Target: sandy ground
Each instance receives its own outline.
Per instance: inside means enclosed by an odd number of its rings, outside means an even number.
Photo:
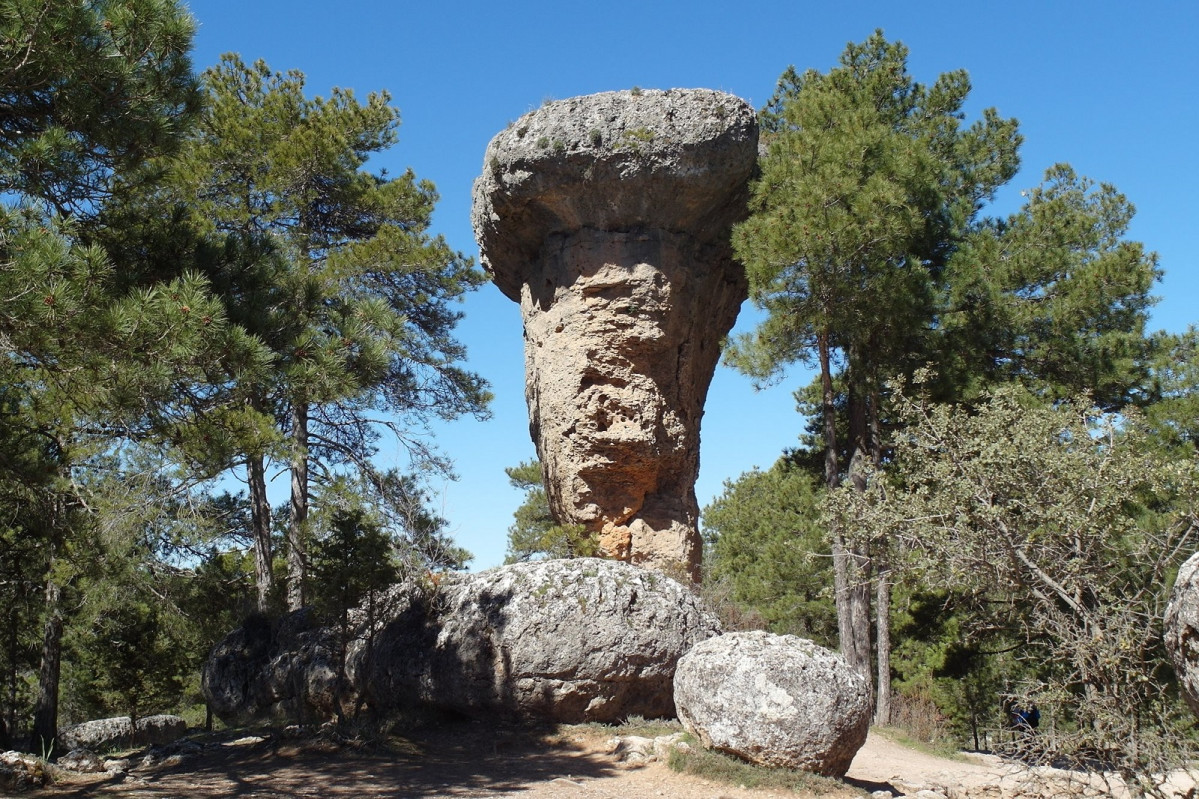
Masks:
[[[140,799],[180,797],[265,799],[279,797],[519,797],[523,799],[745,799],[802,795],[776,789],[748,789],[677,773],[658,761],[637,767],[624,764],[611,752],[611,728],[569,727],[549,736],[535,736],[519,730],[496,730],[480,725],[464,724],[393,742],[385,749],[275,739],[215,739],[180,764],[135,768],[123,775],[70,775],[36,797],[124,797]],[[880,789],[909,795],[924,787],[954,786],[951,795],[968,796],[979,786],[998,785],[1013,769],[995,758],[952,760],[918,752],[872,733],[841,785],[807,797],[854,797]]]

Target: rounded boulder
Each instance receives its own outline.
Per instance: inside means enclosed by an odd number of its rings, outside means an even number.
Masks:
[[[866,739],[870,720],[870,692],[867,682],[840,656],[805,639],[762,632],[729,633],[698,644],[680,660],[675,674],[674,695],[677,713],[685,728],[699,738],[706,747],[721,750],[761,765],[797,769],[827,776],[842,777]]]
[[[648,718],[673,716],[673,676],[678,659],[695,644],[719,633],[718,623],[690,590],[668,577],[621,562],[587,558],[515,564],[475,574],[444,578],[423,613],[408,613],[385,626],[375,637],[368,662],[357,667],[371,706],[384,711],[414,704],[476,716],[502,715],[570,723],[618,721],[634,714]]]

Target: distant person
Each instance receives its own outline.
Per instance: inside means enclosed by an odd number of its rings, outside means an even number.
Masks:
[[[1026,735],[1031,735],[1039,725],[1040,713],[1035,703],[1030,703],[1026,706],[1018,704],[1010,698],[1005,700],[1004,707],[1009,726],[1013,729]]]

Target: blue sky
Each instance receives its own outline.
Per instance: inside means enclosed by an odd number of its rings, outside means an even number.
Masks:
[[[188,5],[199,24],[193,60],[198,70],[213,64],[224,51],[306,73],[310,94],[327,94],[332,86],[389,91],[403,118],[399,144],[370,165],[397,173],[408,167],[436,184],[441,195],[433,229],[467,255],[478,256],[470,225],[470,189],[491,136],[546,100],[626,88],[703,87],[729,91],[761,107],[785,67],[829,69],[848,41],[861,42],[876,28],[909,46],[912,76],[928,84],[942,72],[964,67],[973,81],[968,119],[990,106],[1021,121],[1023,170],[996,200],[994,214],[1016,210],[1021,190],[1037,184],[1047,166],[1068,160],[1081,174],[1116,185],[1139,209],[1129,234],[1158,253],[1165,275],[1150,327],[1178,331],[1199,320],[1199,277],[1193,258],[1199,249],[1198,138],[1199,114],[1199,2],[821,2],[671,2],[612,0],[603,3],[364,0],[193,0]],[[522,495],[509,487],[502,469],[533,456],[523,392],[523,353],[519,309],[490,284],[467,298],[459,332],[470,353],[470,367],[490,380],[496,397],[490,422],[463,420],[436,428],[440,446],[454,461],[460,480],[430,486],[458,542],[476,554],[475,570],[502,562],[511,515]],[[790,393],[809,379],[806,370],[796,366],[777,387],[756,392],[748,379],[722,366],[713,382],[702,427],[701,470],[697,491],[701,507],[721,492],[723,482],[754,466],[768,467],[803,429]],[[753,313],[747,303],[738,324],[752,327]],[[383,458],[403,467],[399,453],[384,451]]]

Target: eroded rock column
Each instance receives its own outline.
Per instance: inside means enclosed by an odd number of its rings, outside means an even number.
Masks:
[[[733,259],[728,241],[731,225],[743,218],[757,150],[757,128],[752,108],[737,97],[707,89],[606,93],[550,103],[522,117],[492,140],[485,155],[484,173],[475,183],[473,220],[484,264],[503,293],[521,304],[526,341],[526,385],[531,431],[544,470],[551,509],[560,523],[580,523],[598,537],[602,554],[697,580],[701,550],[694,485],[699,465],[699,427],[706,395],[719,355],[719,343],[732,326],[747,290],[743,270]]]

